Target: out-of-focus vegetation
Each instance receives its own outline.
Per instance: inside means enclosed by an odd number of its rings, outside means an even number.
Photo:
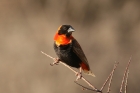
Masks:
[[[113,65],[115,61],[119,61],[120,63],[116,71],[113,79],[111,91],[115,93],[119,92],[119,90],[124,70],[130,56],[132,55],[132,62],[130,66],[130,73],[128,83],[128,93],[133,93],[140,91],[139,85],[140,83],[140,72],[139,74],[140,66],[140,2],[137,0],[73,0],[0,0],[0,93],[77,93],[75,92],[83,93],[89,93],[92,91],[83,91],[73,82],[76,78],[73,73],[63,66],[61,65],[52,67],[48,64],[53,61],[40,53],[41,50],[55,57],[56,57],[53,48],[53,37],[58,27],[63,24],[69,24],[73,26],[77,31],[72,34],[80,43],[89,61],[91,68],[97,77],[95,78],[86,75],[86,78],[94,84],[98,88],[100,88],[102,84],[109,74],[112,69]],[[83,83],[85,86],[87,84]]]

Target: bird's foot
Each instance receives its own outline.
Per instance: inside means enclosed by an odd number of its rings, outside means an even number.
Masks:
[[[77,76],[76,81],[77,81],[82,78],[82,72],[77,72],[76,75]]]
[[[51,66],[55,65],[59,65],[58,64],[60,60],[59,58],[55,58],[53,63],[50,63]]]

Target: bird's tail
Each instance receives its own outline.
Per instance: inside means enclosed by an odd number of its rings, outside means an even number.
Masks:
[[[91,72],[93,71],[88,70],[90,71],[86,70],[83,70],[84,73],[88,75],[90,75],[94,77],[97,77]]]

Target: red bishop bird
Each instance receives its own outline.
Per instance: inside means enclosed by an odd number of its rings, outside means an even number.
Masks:
[[[89,75],[91,75],[95,77],[95,76],[91,71],[89,66],[88,61],[80,45],[77,41],[72,35],[72,31],[73,32],[75,31],[73,27],[70,25],[61,25],[58,29],[54,37],[54,49],[58,57],[58,60],[63,62],[72,67],[74,67],[80,69],[80,73],[81,75],[83,69],[83,72]],[[78,73],[77,76],[78,78]]]

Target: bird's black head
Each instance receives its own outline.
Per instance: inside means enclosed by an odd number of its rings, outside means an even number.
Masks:
[[[64,25],[60,26],[60,28],[58,30],[58,34],[61,35],[67,35],[65,36],[70,37],[73,31],[74,32],[75,31],[73,27],[70,25]]]

